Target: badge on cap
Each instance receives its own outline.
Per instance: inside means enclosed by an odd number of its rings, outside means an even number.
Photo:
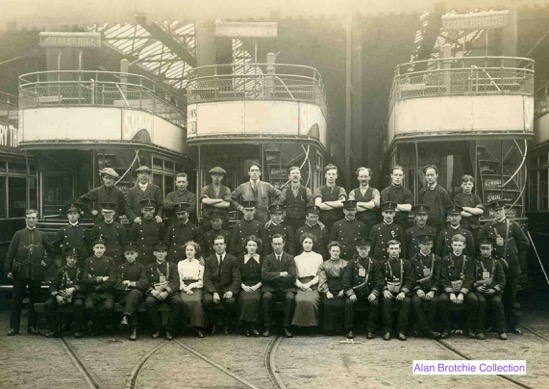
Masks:
[[[175,212],[178,213],[188,212],[190,207],[190,203],[186,202],[180,202],[175,205]]]
[[[126,242],[123,247],[124,252],[129,252],[133,251],[135,252],[139,252],[139,246],[134,242]]]
[[[274,204],[270,206],[269,207],[268,209],[271,214],[276,213],[281,213],[285,212],[286,208],[284,205],[278,204]]]
[[[101,244],[106,245],[108,240],[104,235],[100,235],[96,237],[92,240],[92,245]]]
[[[81,212],[81,208],[77,205],[73,203],[72,203],[65,206],[65,213],[74,212],[80,213]]]
[[[463,208],[457,205],[453,205],[446,208],[446,210],[448,215],[456,215],[461,214],[461,213],[463,210]]]
[[[157,241],[157,242],[153,244],[153,250],[168,250],[169,246],[169,244],[165,241]]]
[[[431,207],[425,204],[418,204],[413,207],[412,206],[412,211],[417,214],[420,213],[427,213],[430,211]]]
[[[67,257],[77,257],[77,258],[81,257],[82,252],[81,251],[79,248],[75,247],[66,247],[64,251],[64,255]]]
[[[341,203],[343,203],[343,209],[352,209],[357,207],[357,201],[355,200],[345,200]]]
[[[307,215],[309,213],[320,214],[320,208],[318,206],[314,205],[310,205],[306,207],[306,211]]]
[[[257,202],[254,200],[248,200],[246,201],[242,201],[240,204],[245,208],[255,208]]]
[[[396,202],[392,201],[386,201],[382,203],[381,206],[382,211],[395,211],[398,205]]]
[[[149,208],[147,209],[154,208],[152,209],[156,208],[157,203],[156,200],[152,199],[143,199],[139,202],[142,208]]]

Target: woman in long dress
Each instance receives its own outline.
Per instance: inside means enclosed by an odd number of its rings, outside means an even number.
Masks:
[[[257,324],[260,317],[261,285],[261,258],[257,251],[261,248],[262,240],[254,235],[245,238],[244,243],[247,254],[238,258],[239,269],[241,274],[241,292],[238,294],[240,314],[239,318],[245,328],[245,333],[247,337],[253,336],[258,337],[260,334],[257,328]]]
[[[197,335],[200,339],[204,337],[203,330],[205,323],[205,315],[202,304],[202,291],[203,285],[204,265],[195,257],[200,251],[199,245],[193,241],[188,241],[183,248],[187,258],[178,263],[178,271],[180,279],[180,284],[181,298],[183,302],[184,311],[184,315],[190,326],[194,327],[197,331]]]
[[[344,291],[342,283],[342,278],[347,262],[339,257],[342,250],[339,242],[333,241],[328,246],[328,251],[330,256],[329,260],[321,264],[318,271],[319,283],[318,290],[320,294],[323,308],[323,329],[327,335],[331,335],[337,332],[343,332],[344,328]]]
[[[301,244],[303,249],[302,253],[294,258],[296,264],[297,274],[297,278],[295,284],[298,288],[295,300],[295,307],[292,324],[300,327],[313,327],[318,326],[319,316],[320,296],[317,290],[319,278],[317,274],[320,266],[324,262],[321,254],[312,251],[314,242],[312,237],[308,234],[303,236]]]

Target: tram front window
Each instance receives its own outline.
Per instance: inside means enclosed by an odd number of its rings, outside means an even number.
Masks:
[[[8,196],[9,202],[9,214],[10,218],[17,217],[23,217],[25,213],[26,205],[26,185],[27,177],[9,177],[9,192]]]
[[[73,184],[74,181],[71,174],[67,172],[44,172],[43,204],[43,217],[56,217],[62,215],[62,207],[74,198]]]

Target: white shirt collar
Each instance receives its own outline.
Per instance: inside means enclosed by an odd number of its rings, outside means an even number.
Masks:
[[[252,258],[259,264],[260,263],[259,256],[258,254],[255,254],[254,257],[252,257],[248,254],[245,254],[244,257],[244,262],[245,264]]]

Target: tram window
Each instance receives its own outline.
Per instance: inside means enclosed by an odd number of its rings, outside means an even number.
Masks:
[[[8,166],[10,172],[20,172],[25,173],[26,171],[26,165],[24,164],[22,164],[10,162]]]
[[[6,190],[6,183],[7,177],[0,177],[0,218],[5,218],[7,217]]]
[[[163,160],[162,160],[158,158],[154,158],[153,161],[153,168],[159,170],[163,170]]]
[[[26,177],[9,177],[8,196],[9,203],[8,208],[10,217],[23,217],[26,207]]]
[[[158,186],[164,195],[165,195],[164,190],[163,180],[163,176],[159,174],[155,174],[153,179],[153,183]]]
[[[543,154],[539,156],[539,159],[538,166],[547,166],[548,162],[548,156],[547,154]]]
[[[168,172],[169,171],[173,172],[174,170],[174,163],[169,161],[165,161],[165,168]]]
[[[0,162],[0,172],[5,172],[6,170],[6,162]]]

